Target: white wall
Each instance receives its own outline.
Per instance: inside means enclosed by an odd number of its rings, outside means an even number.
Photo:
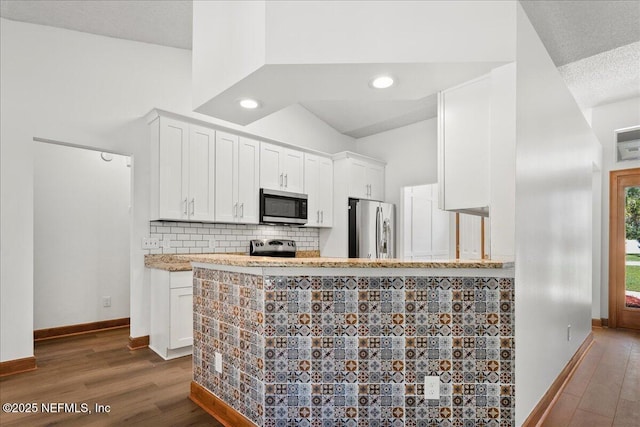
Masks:
[[[516,109],[517,141],[516,145],[515,288],[516,348],[516,425],[521,425],[583,341],[591,331],[591,313],[592,175],[594,135],[522,9],[518,3],[517,42],[517,90]],[[570,323],[572,339],[567,340],[567,327]]]
[[[34,329],[39,329],[118,318],[129,317],[129,243],[130,169],[127,165],[128,157],[115,155],[109,163],[102,160],[100,152],[46,143],[36,143],[34,149]],[[111,307],[103,307],[101,299],[104,295],[111,297]]]
[[[595,107],[591,111],[592,128],[602,146],[602,153],[601,182],[602,186],[601,223],[601,233],[600,296],[599,317],[608,318],[609,309],[608,286],[608,280],[609,270],[608,266],[609,242],[609,187],[610,181],[609,177],[610,171],[640,167],[640,161],[629,161],[616,163],[615,150],[615,130],[640,124],[640,97]]]
[[[341,134],[299,104],[293,104],[266,117],[256,121],[243,128],[247,131],[255,133],[264,137],[333,154],[344,150],[354,151],[356,144],[354,138]]]
[[[491,75],[491,109],[490,148],[491,152],[490,163],[490,214],[485,235],[488,236],[489,254],[492,259],[513,261],[515,252],[515,181],[516,159],[515,151],[516,137],[516,63],[511,63],[492,70]]]
[[[149,235],[149,153],[147,129],[143,116],[155,107],[222,125],[230,124],[191,112],[191,55],[189,51],[0,19],[0,84],[2,88],[0,111],[1,202],[0,229],[2,236],[0,250],[0,361],[32,356],[33,306],[33,136],[97,148],[133,156],[133,192],[131,234],[131,336],[145,336],[149,330],[149,277],[143,263],[142,237]],[[285,142],[307,144],[306,136],[318,132],[320,136],[312,139],[316,150],[321,139],[333,150],[337,141],[351,141],[336,133],[327,132],[325,123],[307,120],[305,126],[298,128],[299,135],[285,134],[295,140]],[[280,136],[276,129],[286,129],[288,125],[284,118],[272,118],[273,139]],[[340,150],[353,150],[352,144],[344,143]],[[231,125],[231,128],[250,130]]]
[[[385,201],[400,206],[401,191],[403,187],[435,183],[437,182],[437,120],[434,118],[399,128],[362,138],[356,140],[356,152],[386,161],[385,180]]]

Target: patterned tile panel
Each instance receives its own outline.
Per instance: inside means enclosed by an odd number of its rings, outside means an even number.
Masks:
[[[514,422],[514,396],[513,279],[445,277],[264,277],[199,269],[194,269],[194,296],[194,379],[260,426],[350,427],[512,426]],[[423,382],[426,375],[440,377],[440,400],[425,400]],[[223,353],[223,374],[213,370],[215,350]]]

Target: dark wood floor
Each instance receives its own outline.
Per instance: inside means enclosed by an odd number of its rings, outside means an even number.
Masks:
[[[11,376],[0,379],[0,403],[22,403],[87,403],[92,411],[96,403],[110,406],[110,414],[61,413],[11,414],[0,412],[0,425],[5,426],[36,426],[53,425],[76,426],[130,425],[151,426],[223,426],[187,398],[191,379],[191,357],[185,357],[166,362],[149,349],[133,351],[127,350],[128,328],[40,342],[36,344],[35,353],[38,367],[36,371]]]
[[[544,427],[640,427],[640,332],[607,328],[594,330],[594,343],[565,388],[543,424]]]
[[[8,414],[0,411],[0,425],[5,426],[37,426],[52,425],[75,426],[131,425],[150,426],[222,426],[187,398],[191,379],[191,357],[165,361],[148,349],[133,351],[127,350],[128,328],[41,342],[36,344],[35,353],[39,370],[0,379],[0,403],[88,403],[92,411],[94,404],[110,405],[110,414],[80,414],[68,413],[46,414]],[[594,343],[548,416],[543,426],[548,427],[582,426],[595,427],[640,426],[640,332],[606,329],[596,329]]]

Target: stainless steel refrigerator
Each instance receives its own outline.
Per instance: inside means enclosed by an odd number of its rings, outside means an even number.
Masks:
[[[395,257],[395,205],[377,201],[364,200],[349,198],[349,258],[377,258],[382,259]]]

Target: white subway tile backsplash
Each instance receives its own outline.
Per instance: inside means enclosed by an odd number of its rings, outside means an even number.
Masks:
[[[161,254],[190,253],[239,252],[248,253],[250,240],[256,238],[288,238],[296,241],[299,250],[319,250],[319,237],[317,228],[301,228],[285,226],[198,223],[159,221],[150,221],[150,237],[155,238],[161,241],[161,248],[147,251],[148,253]],[[215,240],[212,249],[209,243],[210,239]],[[167,246],[164,242],[169,242]]]

